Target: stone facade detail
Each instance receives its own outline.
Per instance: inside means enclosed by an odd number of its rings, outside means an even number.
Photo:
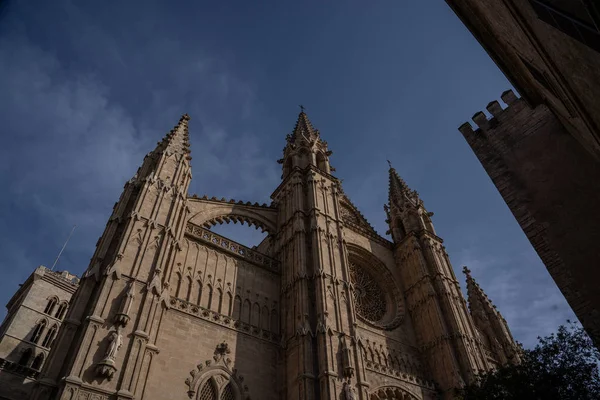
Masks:
[[[600,190],[597,183],[600,178],[600,103],[596,94],[600,89],[600,10],[594,1],[554,1],[520,0],[503,1],[445,0],[472,33],[522,97],[518,98],[511,90],[500,96],[507,107],[494,100],[486,106],[489,117],[481,111],[472,116],[476,127],[464,123],[459,129],[494,183],[569,304],[596,345],[600,348],[600,292],[596,287],[600,277],[598,269],[588,267],[598,263],[597,243],[600,239],[600,214],[594,211],[600,199]]]
[[[348,198],[328,161],[332,151],[302,111],[291,134],[287,136],[282,160],[283,180],[273,193],[271,205],[187,195],[191,172],[187,116],[148,154],[134,177],[127,182],[67,311],[65,321],[29,398],[33,400],[102,399],[106,400],[188,398],[196,400],[422,399],[449,398],[452,389],[471,379],[475,373],[504,362],[514,343],[499,313],[480,318],[481,291],[478,287],[469,313],[440,238],[436,236],[431,219],[417,193],[407,188],[394,169],[390,167],[390,196],[386,206],[393,242],[379,235]],[[251,249],[210,231],[214,223],[245,223],[263,229],[268,234],[262,243]]]
[[[0,328],[0,399],[22,399],[28,397],[34,381],[40,376],[40,372],[43,367],[54,344],[60,327],[64,322],[71,297],[75,292],[78,286],[79,279],[67,271],[58,272],[42,266],[36,268],[7,304],[7,314]]]

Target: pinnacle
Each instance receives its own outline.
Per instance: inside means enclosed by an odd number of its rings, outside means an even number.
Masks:
[[[162,141],[158,143],[156,151],[168,152],[176,154],[190,154],[190,149],[188,123],[190,116],[186,113],[181,116],[176,126],[164,137]]]
[[[304,111],[304,109],[302,109],[299,115],[293,132],[291,136],[291,140],[294,141],[300,137],[304,137],[309,140],[319,138],[319,131],[314,128],[307,115]]]
[[[401,178],[397,172],[393,167],[390,161],[388,159],[389,169],[389,197],[390,205],[398,201],[402,203],[402,195],[407,194],[411,197],[418,194],[409,188],[405,181]]]

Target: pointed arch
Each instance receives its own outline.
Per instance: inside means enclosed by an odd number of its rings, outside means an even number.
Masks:
[[[207,309],[211,309],[212,303],[213,292],[213,288],[211,284],[209,282],[206,287],[206,294],[203,298],[203,299],[201,306]]]
[[[251,324],[256,327],[260,327],[260,311],[261,309],[259,304],[258,303],[254,303],[252,310],[251,320]]]
[[[196,281],[197,287],[197,294],[196,303],[197,305],[201,305],[202,296],[202,292],[203,286],[201,281],[199,280]]]
[[[33,353],[33,352],[31,348],[28,348],[23,351],[19,360],[18,364],[22,366],[27,366],[31,357]]]
[[[62,301],[64,302],[60,303],[59,307],[55,315],[55,318],[57,318],[61,320],[63,319],[66,313],[68,306],[68,302],[66,301]]]
[[[220,399],[221,400],[236,400],[231,382],[224,387],[224,388],[221,394]]]
[[[175,297],[180,298],[181,294],[182,278],[182,276],[180,272],[176,272],[176,277],[177,281],[176,286]]]
[[[191,301],[191,297],[193,284],[192,278],[189,276],[187,276],[186,279],[186,283],[185,292],[184,292],[186,297],[185,298],[186,301]]]
[[[232,309],[233,305],[233,301],[232,294],[229,292],[227,292],[226,300],[227,304],[226,303],[227,316],[233,316]]]
[[[270,328],[271,332],[275,333],[279,333],[279,315],[276,309],[272,308],[270,318],[271,319],[270,324]]]
[[[41,337],[42,336],[47,325],[47,320],[43,319],[37,323],[33,331],[30,341],[36,344],[38,343]]]
[[[269,310],[267,306],[265,305],[262,310],[261,315],[261,325],[260,327],[264,330],[269,330]]]
[[[45,314],[52,315],[53,312],[56,305],[58,304],[59,300],[56,296],[54,296],[50,298],[49,297],[48,302],[44,311]]]
[[[244,322],[250,324],[251,320],[251,310],[252,306],[249,300],[247,299],[246,299],[243,304],[242,317],[242,322]]]
[[[216,389],[214,381],[212,379],[208,379],[203,385],[200,391],[198,396],[198,400],[218,400],[217,395],[217,389]]]
[[[54,340],[58,328],[57,324],[54,324],[48,331],[42,343],[42,347],[47,347],[47,348],[51,347],[52,344]]]
[[[217,288],[217,312],[221,314],[224,312],[222,312],[223,304],[223,292],[221,288]]]
[[[44,361],[45,357],[44,353],[42,352],[37,355],[31,365],[31,368],[35,370],[40,370]]]
[[[241,320],[242,318],[242,301],[240,296],[236,294],[233,312],[233,318],[237,320]]]

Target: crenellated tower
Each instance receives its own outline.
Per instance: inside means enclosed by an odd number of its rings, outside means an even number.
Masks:
[[[118,392],[119,399],[138,398],[141,388],[136,383],[144,380],[149,368],[149,359],[158,352],[155,342],[159,321],[163,312],[168,307],[169,289],[163,278],[165,271],[172,263],[185,227],[187,216],[187,190],[192,177],[191,173],[188,128],[189,116],[183,115],[179,122],[146,157],[134,177],[127,182],[119,200],[115,205],[106,227],[97,244],[96,250],[74,296],[64,323],[44,369],[44,376],[33,397],[45,400],[50,392],[55,399],[71,399],[83,384],[102,387],[103,391]]]
[[[431,220],[432,213],[426,210],[417,192],[409,188],[390,164],[389,175],[389,203],[385,208],[395,248],[395,259],[403,280],[408,310],[413,320],[417,341],[435,381],[446,396],[451,396],[451,389],[470,381],[475,374],[490,367],[477,336],[473,322],[468,313],[465,302],[441,238],[436,235]]]
[[[492,352],[494,359],[498,365],[507,364],[518,364],[520,360],[517,347],[505,320],[497,309],[492,303],[483,290],[471,275],[471,271],[465,266],[462,271],[466,276],[467,290],[469,309],[475,325],[479,331],[485,346]]]

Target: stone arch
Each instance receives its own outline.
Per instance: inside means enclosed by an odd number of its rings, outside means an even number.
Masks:
[[[385,297],[385,311],[378,321],[370,321],[357,312],[357,315],[360,320],[368,324],[381,329],[390,330],[397,328],[403,322],[405,314],[405,309],[403,295],[396,283],[396,280],[383,261],[378,258],[372,253],[358,245],[347,243],[349,263],[355,265],[358,270],[360,268],[365,270],[369,276],[368,278],[375,282]],[[356,295],[356,286],[353,291]]]
[[[48,302],[44,311],[45,314],[51,315],[53,312],[55,307],[59,302],[59,301],[58,297],[54,296],[52,296],[48,298]]]
[[[418,400],[421,398],[410,391],[406,388],[404,388],[397,386],[384,386],[376,389],[369,394],[369,400]]]
[[[40,352],[34,359],[31,365],[31,368],[35,370],[40,370],[42,366],[45,359],[45,354],[42,352]]]
[[[59,306],[55,315],[55,318],[57,318],[61,320],[64,318],[68,305],[68,302],[66,301],[62,301],[59,305]]]
[[[200,209],[187,221],[195,225],[202,226],[208,229],[216,224],[231,223],[229,222],[245,224],[259,228],[273,235],[276,231],[275,219],[276,215],[275,210],[266,207],[229,203],[211,203],[200,200],[190,201],[192,212],[196,209]]]
[[[220,365],[218,364],[205,368],[199,365],[200,371],[194,372],[191,380],[185,381],[189,385],[188,398],[195,400],[250,400],[247,392],[248,388],[242,385],[243,377],[237,375],[235,369],[233,372],[224,364]]]
[[[48,321],[44,318],[37,322],[30,339],[31,342],[37,344],[42,336],[48,323]]]

